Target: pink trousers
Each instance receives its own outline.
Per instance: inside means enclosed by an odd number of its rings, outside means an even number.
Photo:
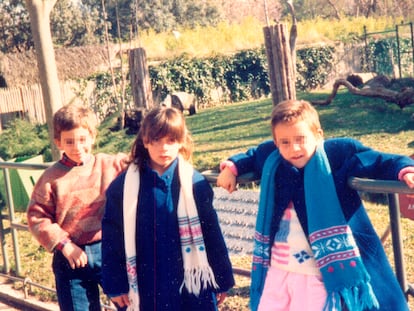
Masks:
[[[320,276],[300,274],[279,269],[271,266],[268,270],[261,299],[259,304],[258,311],[322,311],[327,297],[326,291]]]

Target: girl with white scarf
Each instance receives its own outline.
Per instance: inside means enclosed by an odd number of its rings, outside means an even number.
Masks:
[[[103,224],[103,287],[105,292],[120,309],[135,310],[179,311],[192,310],[217,310],[217,305],[223,301],[226,293],[234,284],[232,269],[227,250],[212,203],[213,199],[213,192],[207,180],[191,166],[192,144],[191,137],[186,127],[183,114],[174,108],[159,107],[152,110],[145,116],[131,152],[131,162],[127,171],[113,182],[107,192],[107,200]]]

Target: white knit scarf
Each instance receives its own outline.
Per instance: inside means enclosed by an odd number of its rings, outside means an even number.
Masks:
[[[201,290],[210,286],[218,288],[213,272],[208,262],[201,227],[193,194],[192,181],[193,171],[193,167],[180,156],[178,156],[178,165],[179,179],[181,184],[177,212],[180,238],[184,269],[184,279],[181,288],[185,286],[188,292],[198,296]],[[139,169],[135,164],[131,164],[126,173],[124,188],[123,213],[124,227],[124,235],[126,259],[126,267],[128,276],[129,288],[129,298],[131,303],[128,309],[130,311],[139,311],[139,299],[137,278],[136,251],[136,222],[140,181]]]

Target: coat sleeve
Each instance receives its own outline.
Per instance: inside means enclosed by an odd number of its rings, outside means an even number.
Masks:
[[[216,281],[219,286],[216,292],[224,292],[233,287],[235,283],[231,264],[227,249],[216,212],[213,206],[213,199],[214,193],[209,183],[202,175],[195,171],[193,182],[194,182],[194,197],[198,211],[200,220],[209,263],[214,273]]]
[[[128,293],[129,289],[126,268],[123,226],[123,189],[125,174],[122,174],[112,182],[106,193],[106,202],[104,216],[102,222],[102,286],[105,293],[110,297],[117,296]]]
[[[59,176],[56,172],[56,164],[46,170],[35,185],[27,207],[27,214],[28,228],[32,234],[47,251],[52,252],[59,242],[69,237],[69,234],[58,224],[56,219],[57,209],[56,203],[57,199],[51,182]]]
[[[262,143],[255,147],[248,149],[246,153],[242,153],[231,156],[229,160],[233,162],[237,166],[238,175],[249,173],[254,173],[254,176],[259,179],[261,178],[262,171],[266,158],[277,148],[272,140],[269,140]]]
[[[337,138],[337,139],[326,140],[325,147],[330,156],[329,158],[331,163],[335,170],[345,170],[348,177],[357,177],[387,180],[398,180],[398,173],[404,168],[410,166],[414,166],[414,160],[407,156],[400,155],[381,152],[365,146],[357,140],[349,138]]]

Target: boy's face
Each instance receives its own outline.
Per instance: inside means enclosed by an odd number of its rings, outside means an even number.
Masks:
[[[149,143],[144,143],[145,148],[147,149],[150,157],[150,166],[161,175],[168,168],[178,155],[182,145],[173,137],[166,136],[156,140],[154,140]]]
[[[79,127],[74,129],[66,131],[62,131],[59,139],[55,139],[55,143],[58,148],[62,151],[73,161],[79,164],[84,163],[89,157],[92,151],[92,147],[95,141],[95,139],[91,134],[87,128]]]
[[[321,128],[316,132],[311,130],[308,123],[304,121],[298,121],[300,122],[282,123],[277,124],[273,129],[273,135],[276,145],[279,149],[281,156],[290,163],[297,168],[303,168],[308,162],[315,152],[317,146],[323,137],[323,132]]]

